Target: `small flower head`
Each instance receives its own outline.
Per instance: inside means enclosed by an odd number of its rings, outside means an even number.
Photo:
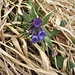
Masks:
[[[33,21],[33,25],[36,27],[39,27],[42,23],[43,22],[39,19],[41,18],[37,18]]]
[[[37,37],[35,34],[32,38],[32,42],[34,43],[38,43],[39,41],[38,35]]]
[[[39,39],[42,40],[46,37],[44,36],[48,36],[47,35],[45,31],[40,31],[38,34]]]
[[[47,34],[46,34],[45,30],[44,32],[41,26],[42,22],[40,19],[41,18],[37,18],[31,21],[28,29],[29,31],[29,35],[33,36],[32,37],[32,38],[31,42],[36,43],[40,42],[40,40],[43,40]]]

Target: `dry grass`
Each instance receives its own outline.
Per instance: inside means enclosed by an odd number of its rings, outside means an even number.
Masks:
[[[33,4],[37,3],[42,9],[42,10],[47,14],[52,11],[53,13],[52,18],[51,16],[46,26],[48,26],[48,29],[52,29],[53,27],[59,30],[60,30],[61,33],[56,36],[51,40],[53,43],[54,48],[53,46],[54,52],[53,58],[54,56],[55,64],[56,68],[52,67],[51,63],[48,56],[46,54],[43,48],[41,47],[37,44],[32,44],[32,45],[28,43],[25,36],[21,36],[21,32],[23,32],[23,29],[21,27],[17,26],[17,28],[13,27],[12,24],[15,24],[20,25],[20,23],[17,19],[17,15],[19,14],[22,15],[21,8],[31,8],[26,5],[21,3],[25,0],[0,0],[0,71],[0,75],[60,75],[74,75],[75,73],[75,68],[71,69],[70,71],[66,70],[67,62],[69,60],[75,63],[75,44],[71,41],[75,39],[75,9],[74,5],[73,5],[75,1],[73,0],[53,0],[49,3],[46,2],[46,0],[43,0],[41,3],[41,0],[36,0],[36,3],[35,0],[31,0]],[[63,63],[63,68],[60,70],[58,66],[57,67],[56,57],[59,52],[65,59]],[[69,20],[66,26],[64,27],[58,26],[60,25],[60,21],[65,19],[67,19]],[[11,18],[10,17],[9,14],[14,17],[14,19],[12,23],[8,23],[7,19]],[[58,49],[57,45],[61,47],[63,50],[64,51]],[[2,13],[1,11],[2,9],[3,11]],[[17,2],[16,4],[14,3]]]

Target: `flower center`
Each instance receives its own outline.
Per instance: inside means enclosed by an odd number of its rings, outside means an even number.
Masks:
[[[36,20],[35,24],[38,25],[38,22]]]

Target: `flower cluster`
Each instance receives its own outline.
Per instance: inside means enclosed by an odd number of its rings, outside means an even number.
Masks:
[[[46,33],[41,27],[42,21],[41,22],[40,18],[37,18],[35,19],[30,22],[29,33],[31,36],[32,34],[32,38],[31,42],[36,43],[40,42],[39,41],[44,39],[47,34]]]

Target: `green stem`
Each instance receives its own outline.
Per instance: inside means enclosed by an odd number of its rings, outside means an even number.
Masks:
[[[43,40],[41,40],[41,45],[44,50],[46,50],[45,45]]]

